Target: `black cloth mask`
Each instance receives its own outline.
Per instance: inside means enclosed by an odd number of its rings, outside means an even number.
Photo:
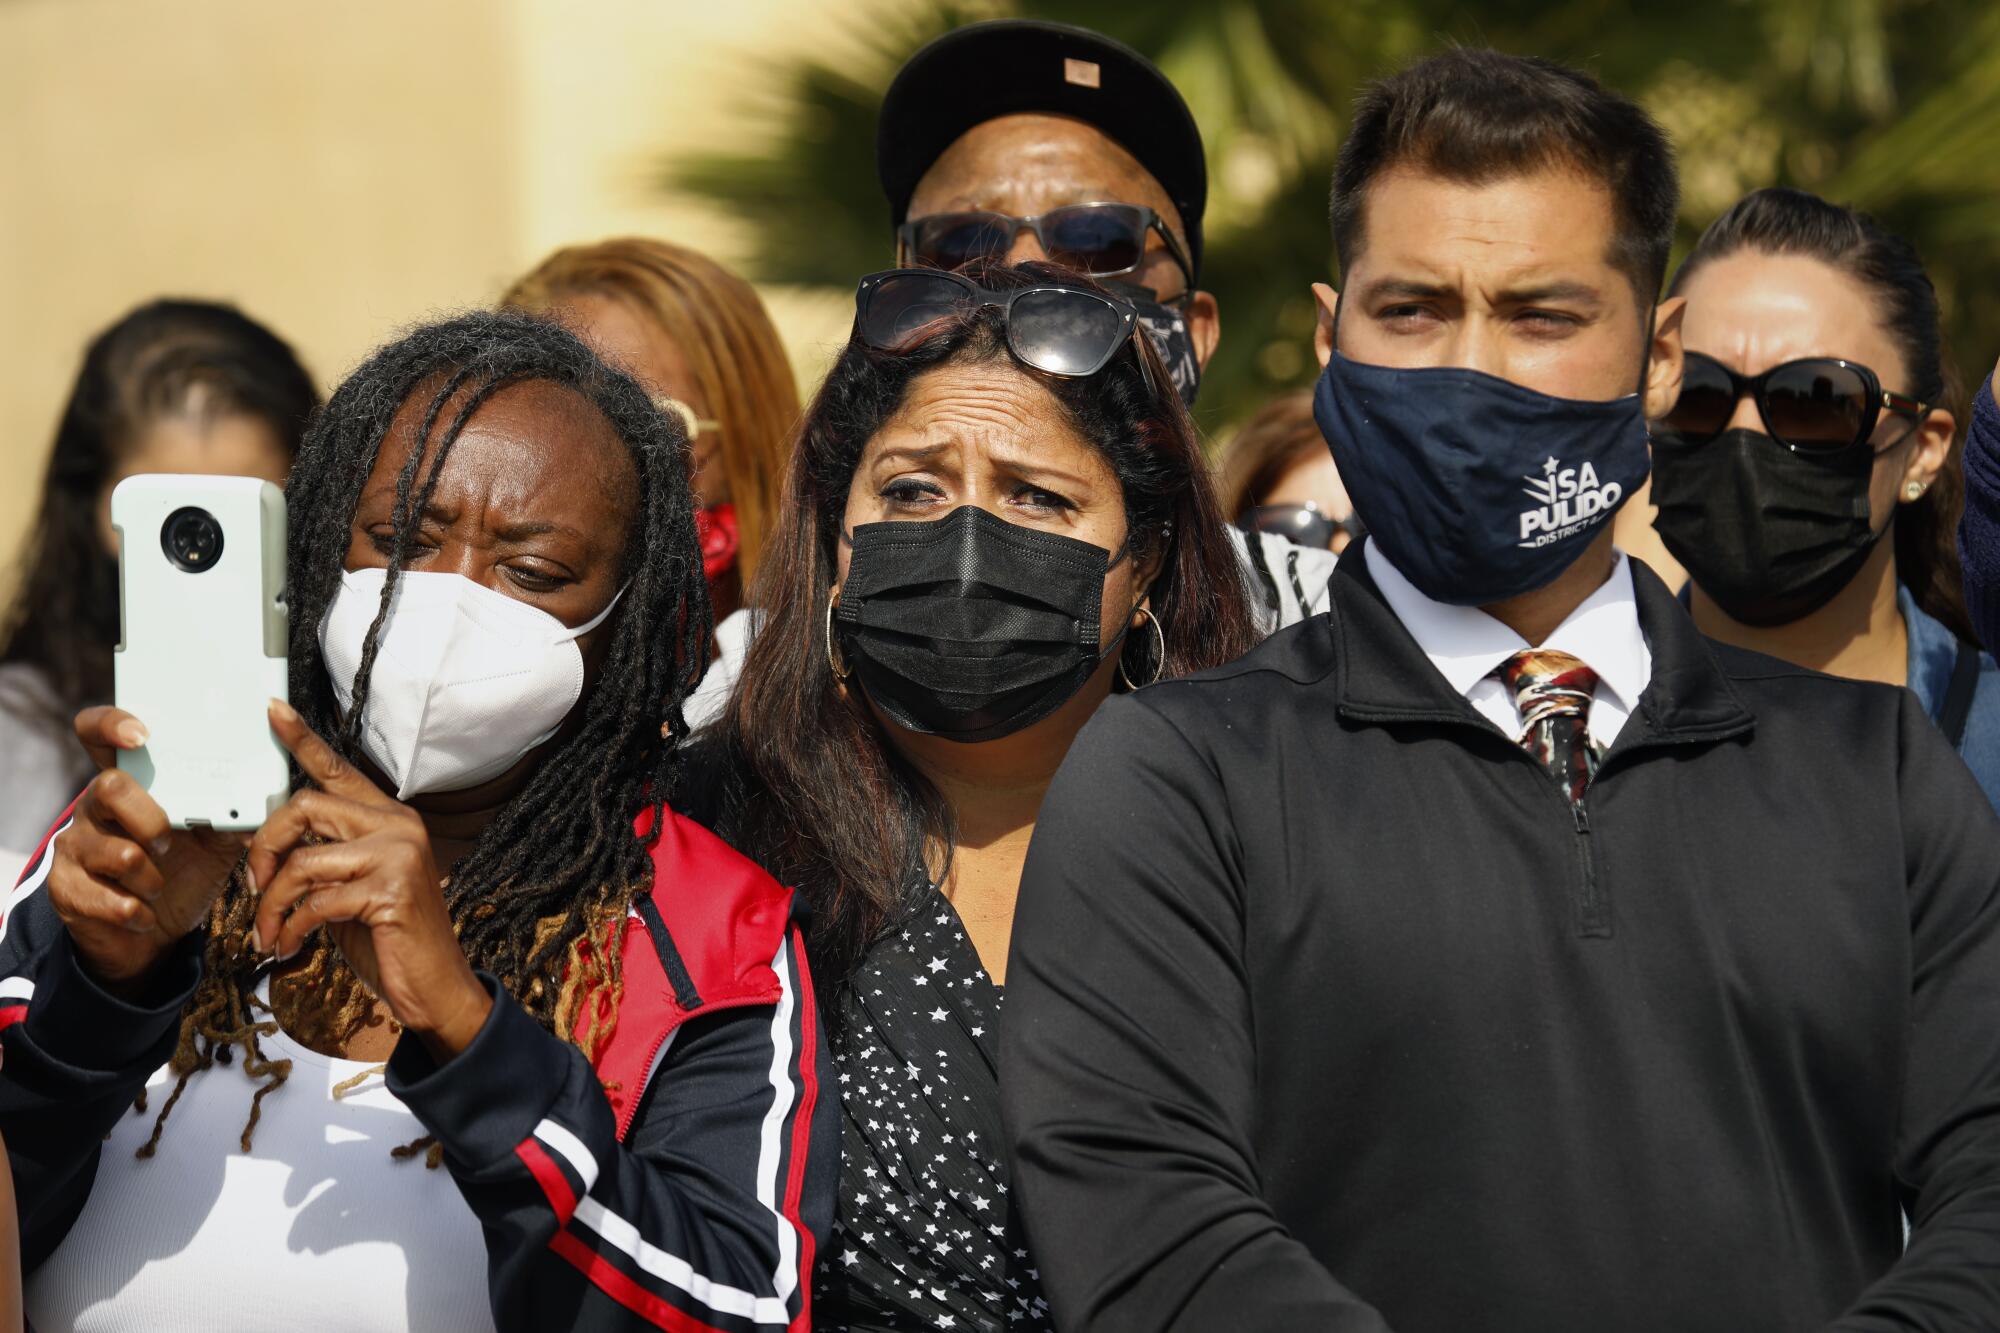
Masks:
[[[1125,558],[1129,544],[1114,555],[1093,544],[1012,524],[974,506],[961,506],[937,521],[876,522],[854,528],[849,570],[834,614],[848,659],[874,707],[903,728],[960,742],[979,742],[1010,735],[1050,715],[1077,692],[1125,635],[1101,651],[1101,601],[1106,574]]]
[[[1819,456],[1794,451],[1758,431],[1732,428],[1703,443],[1689,443],[1671,431],[1658,431],[1653,440],[1653,501],[1659,509],[1654,526],[1667,550],[1687,569],[1695,585],[1733,619],[1746,625],[1769,626],[1795,621],[1821,608],[1854,578],[1880,538],[1871,526],[1869,496],[1875,454],[1864,445]]]

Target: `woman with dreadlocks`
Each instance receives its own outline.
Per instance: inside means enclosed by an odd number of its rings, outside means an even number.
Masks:
[[[681,428],[566,331],[526,316],[481,314],[420,329],[372,357],[339,389],[305,440],[290,484],[291,706],[273,700],[269,721],[305,780],[250,840],[177,831],[114,756],[145,741],[144,721],[113,709],[86,710],[76,727],[102,770],[37,855],[0,922],[0,1122],[19,1188],[29,1316],[38,1329],[804,1329],[815,1236],[829,1224],[838,1132],[818,1088],[824,1056],[789,892],[705,831],[668,810],[685,695],[702,673],[710,625]]]

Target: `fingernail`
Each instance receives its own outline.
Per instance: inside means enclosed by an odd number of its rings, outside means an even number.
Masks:
[[[258,928],[253,924],[248,933],[248,941],[250,949],[253,954],[262,954],[264,950]]]
[[[300,951],[300,945],[295,945],[283,954],[276,957],[274,961],[279,964],[285,963],[297,956]]]
[[[119,725],[116,738],[127,748],[138,748],[146,744],[149,738],[149,733],[145,727],[135,720],[129,720]]]
[[[165,857],[172,847],[171,834],[162,834],[149,842],[149,849],[156,860]]]
[[[272,697],[269,702],[271,712],[281,719],[288,722],[297,720],[299,716],[294,708],[285,701]]]

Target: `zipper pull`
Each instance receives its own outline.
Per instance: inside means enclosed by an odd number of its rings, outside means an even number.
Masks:
[[[1579,934],[1584,937],[1608,938],[1613,933],[1608,906],[1599,884],[1588,815],[1581,803],[1572,805],[1573,822],[1578,840],[1577,847],[1581,878],[1580,895],[1577,904],[1577,921]]]

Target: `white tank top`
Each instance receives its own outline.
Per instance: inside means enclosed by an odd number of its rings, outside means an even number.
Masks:
[[[389,1150],[424,1134],[421,1124],[375,1074],[336,1100],[331,1089],[372,1066],[314,1053],[281,1033],[261,1040],[267,1056],[294,1061],[288,1080],[265,1099],[250,1154],[240,1150],[241,1133],[258,1083],[243,1076],[239,1060],[194,1075],[170,1117],[154,1158],[135,1159],[173,1082],[164,1067],[148,1083],[148,1113],[125,1115],[105,1142],[91,1196],[61,1246],[26,1282],[26,1313],[36,1333],[205,1333],[281,1329],[288,1333],[491,1332],[492,1328],[482,1231],[446,1169],[428,1170],[422,1159],[392,1160]]]

